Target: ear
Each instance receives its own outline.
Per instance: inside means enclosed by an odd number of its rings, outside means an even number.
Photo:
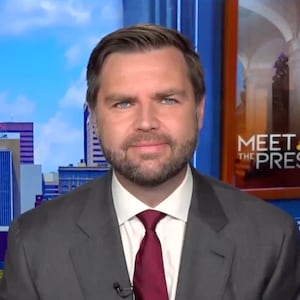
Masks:
[[[205,105],[205,95],[197,106],[196,111],[198,126],[198,130],[201,130],[203,126],[204,113]]]

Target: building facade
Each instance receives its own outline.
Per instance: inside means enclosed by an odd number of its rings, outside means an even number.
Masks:
[[[20,140],[16,139],[0,138],[1,163],[0,164],[0,199],[1,207],[0,212],[3,216],[3,221],[0,226],[9,226],[13,218],[17,217],[20,213]]]
[[[109,169],[110,168],[88,167],[78,167],[70,166],[68,167],[59,167],[58,171],[59,175],[59,194],[61,195],[71,191],[93,179],[97,177],[99,177],[105,175]]]
[[[13,217],[13,195],[14,197],[13,190],[13,160],[12,151],[9,149],[0,149],[0,227],[9,226],[9,225]]]
[[[84,159],[87,167],[97,167],[106,169],[109,168],[109,164],[106,159],[102,150],[102,148],[95,133],[94,127],[91,120],[88,107],[86,103],[84,105],[84,113],[83,111],[84,119]]]
[[[50,200],[59,196],[59,186],[58,173],[56,172],[52,172],[48,173],[44,173],[42,176],[43,196],[43,200]]]
[[[34,162],[34,146],[33,127],[33,123],[31,122],[0,122],[0,136],[7,133],[19,133],[20,135],[20,163],[23,164],[33,164]]]
[[[36,195],[38,195],[42,194],[42,170],[41,165],[29,164],[21,164],[21,169],[20,167],[21,175],[21,202],[20,200],[21,205],[20,209],[22,213],[26,211],[35,207],[35,203]]]

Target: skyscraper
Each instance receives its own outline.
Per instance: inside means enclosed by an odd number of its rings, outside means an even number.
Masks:
[[[90,118],[89,109],[88,111],[88,106],[85,102],[84,107],[84,159],[87,166],[88,167],[102,167],[106,170],[109,166],[109,165],[102,151],[101,145],[98,140],[97,136],[96,136],[94,128]]]
[[[10,149],[0,148],[0,226],[9,226],[10,223],[13,217],[13,161],[12,152]]]
[[[0,138],[0,215],[0,226],[9,226],[12,219],[20,214],[20,139]]]
[[[19,133],[20,135],[20,163],[23,164],[33,164],[34,162],[34,148],[33,127],[33,123],[31,122],[0,122],[0,137],[2,135],[1,134],[10,133]]]

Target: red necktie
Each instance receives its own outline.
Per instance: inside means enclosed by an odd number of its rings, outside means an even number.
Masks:
[[[165,277],[163,263],[161,245],[155,230],[157,224],[166,214],[153,210],[146,210],[136,216],[141,220],[145,228],[145,235],[140,245],[140,248],[136,256],[134,276],[133,281],[133,288],[136,300],[168,300],[168,294]]]

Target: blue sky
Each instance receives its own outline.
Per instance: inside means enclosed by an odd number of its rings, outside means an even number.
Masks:
[[[85,74],[86,66],[90,52],[102,36],[122,26],[123,22],[121,0],[11,0],[0,0],[0,121],[7,122],[16,122],[23,121],[34,122],[35,154],[35,164],[42,164],[42,172],[57,171],[58,166],[64,166],[70,163],[76,164],[83,156],[83,116],[82,112],[86,89]]]

